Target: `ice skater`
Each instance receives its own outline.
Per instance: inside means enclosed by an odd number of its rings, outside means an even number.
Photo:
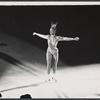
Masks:
[[[57,67],[59,56],[59,52],[57,46],[58,42],[61,41],[72,41],[73,40],[78,41],[79,39],[79,37],[72,38],[66,37],[56,36],[56,32],[57,28],[56,27],[58,23],[58,22],[55,23],[51,22],[50,34],[49,35],[45,35],[34,32],[33,35],[36,35],[42,38],[47,40],[48,46],[46,54],[47,68],[47,76],[48,74],[46,81],[47,82],[51,81],[52,80],[57,81],[56,77],[55,76],[56,70],[57,72]],[[51,63],[53,57],[54,59],[53,74],[54,75],[50,76],[51,68]]]

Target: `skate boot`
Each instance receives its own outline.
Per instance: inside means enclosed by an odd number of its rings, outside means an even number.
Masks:
[[[47,82],[51,82],[51,80],[52,79],[48,78],[44,81]]]
[[[44,81],[47,82],[51,82],[51,76],[50,74],[46,77],[48,78]]]
[[[55,82],[57,82],[57,79],[54,77],[52,77],[52,80]]]

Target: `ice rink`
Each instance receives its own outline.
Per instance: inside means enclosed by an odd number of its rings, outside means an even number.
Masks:
[[[93,65],[89,65],[78,67],[78,66],[74,68],[66,68],[58,69],[58,71],[56,75],[58,81],[56,82],[52,81],[48,83],[49,82],[45,82],[46,76],[46,69],[40,69],[40,67],[38,66],[31,66],[34,67],[36,71],[35,75],[29,73],[22,70],[16,70],[16,73],[13,73],[15,69],[12,68],[6,72],[6,76],[5,74],[0,81],[0,91],[2,94],[3,98],[18,98],[22,95],[25,94],[29,94],[33,97],[31,98],[100,98],[100,69],[99,64],[95,64]]]
[[[76,6],[62,6],[61,7],[57,6],[51,7],[53,6],[32,6],[16,7],[12,6],[4,7],[0,7],[0,93],[2,94],[2,98],[20,98],[20,96],[26,94],[30,94],[32,98],[100,98],[100,13],[100,6]],[[44,40],[36,36],[33,36],[33,32],[41,33],[45,35],[49,34],[49,32],[51,25],[51,21],[58,22],[57,29],[57,36],[69,37],[73,38],[78,37],[81,39],[78,41],[68,41],[60,42],[58,45],[59,52],[59,56],[58,69],[56,74],[57,82],[52,81],[50,82],[45,82],[47,77],[46,60],[47,40]]]

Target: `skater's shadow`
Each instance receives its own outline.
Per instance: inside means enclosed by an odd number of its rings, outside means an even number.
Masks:
[[[100,96],[100,94],[97,94],[95,95]]]
[[[21,86],[13,88],[2,90],[1,89],[0,93],[9,91],[18,89],[31,87],[35,87],[43,84],[44,83],[46,82],[40,82],[38,83],[33,84],[22,86]]]
[[[17,67],[21,68],[21,69],[30,73],[36,76],[36,75],[37,74],[33,73],[33,71],[36,72],[37,71],[33,68],[30,68],[30,66],[26,65],[12,57],[5,53],[1,52],[0,53],[0,58],[7,62],[16,66]]]
[[[19,61],[8,55],[2,52],[0,52],[0,58],[8,62],[9,63],[13,64],[14,65],[21,64],[21,65],[23,64]]]

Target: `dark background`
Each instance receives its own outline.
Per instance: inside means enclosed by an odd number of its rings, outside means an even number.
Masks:
[[[100,6],[95,6],[97,5],[93,6],[0,6],[0,31],[5,33],[19,38],[25,41],[42,49],[46,51],[47,45],[47,41],[40,38],[32,35],[33,32],[37,32],[43,34],[49,34],[49,30],[51,22],[51,21],[58,22],[57,31],[56,35],[71,37],[76,37],[77,35],[80,39],[79,41],[61,42],[59,42],[58,46],[60,55],[60,59],[69,65],[77,65],[88,64],[99,63],[100,61]]]

